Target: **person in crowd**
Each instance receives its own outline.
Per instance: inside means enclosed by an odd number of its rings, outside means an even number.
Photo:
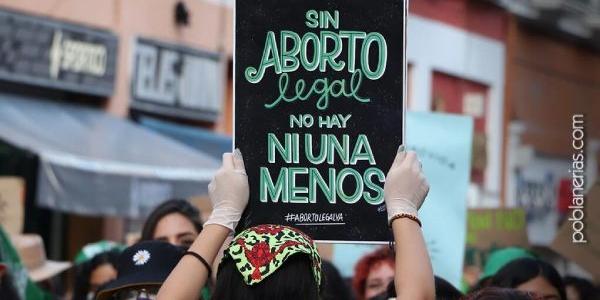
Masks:
[[[236,237],[226,251],[220,266],[217,281],[212,299],[301,299],[316,300],[321,298],[319,292],[323,287],[322,263],[315,244],[312,239],[299,230],[281,225],[266,224],[253,227],[245,230]]]
[[[600,299],[600,291],[589,281],[585,279],[577,277],[571,276],[565,276],[563,280],[565,287],[567,298],[567,300],[593,300]]]
[[[140,240],[158,240],[167,242],[176,246],[180,246],[188,249],[203,229],[200,211],[188,201],[184,199],[170,199],[157,206],[150,214],[144,224]],[[202,296],[205,300],[210,298],[210,281],[202,290]]]
[[[17,300],[22,299],[48,300],[57,299],[57,297],[44,290],[34,282],[30,278],[27,273],[27,269],[20,257],[24,254],[13,244],[14,235],[12,239],[4,230],[0,223],[0,265],[4,266],[0,268],[4,271],[0,271],[0,299],[13,299]],[[32,257],[44,255],[43,248],[35,248],[38,250],[30,251],[27,260],[30,261]]]
[[[96,299],[100,300],[115,299],[155,299],[158,290],[169,274],[180,260],[184,252],[183,248],[172,245],[162,241],[143,241],[126,248],[119,256],[117,262],[117,278],[102,286],[98,292]]]
[[[375,296],[385,292],[389,283],[394,281],[394,268],[395,260],[393,250],[388,247],[381,247],[371,253],[369,253],[361,258],[356,265],[352,285],[356,296],[358,300],[370,299]]]
[[[490,254],[486,260],[484,266],[483,271],[478,282],[471,290],[472,292],[490,285],[491,279],[500,269],[510,262],[520,258],[533,258],[535,257],[532,253],[525,249],[518,247],[508,247],[504,248],[498,249],[490,253]]]
[[[118,257],[124,247],[119,244],[108,241],[101,241],[84,246],[76,256],[75,261],[75,275],[73,295],[72,300],[93,300],[99,287],[116,278],[117,276],[117,265]]]
[[[470,293],[462,299],[467,300],[536,300],[541,299],[530,293],[521,291],[509,288],[486,287],[479,290]]]
[[[43,240],[41,236],[36,234],[20,234],[11,236],[12,243],[20,258],[21,263],[25,268],[30,279],[44,291],[43,294],[48,294],[47,298],[62,298],[65,293],[65,288],[63,274],[67,270],[73,265],[69,262],[48,260],[46,254]]]
[[[324,276],[323,290],[321,294],[321,300],[352,300],[353,298],[349,289],[349,285],[345,281],[336,267],[329,261],[323,260],[322,264],[323,278]]]
[[[189,202],[183,199],[172,199],[164,202],[156,207],[149,215],[143,227],[141,237],[141,241],[150,240],[161,240],[179,246],[188,247],[192,244],[203,228],[199,210]]]
[[[312,240],[299,230],[279,225],[261,225],[244,230],[238,234],[227,249],[219,269],[213,300],[229,299],[319,299],[322,288],[320,258]],[[388,217],[395,238],[396,266],[395,285],[399,299],[435,299],[433,273],[417,216],[417,212],[427,195],[429,187],[422,173],[420,164],[415,153],[399,151],[386,178],[384,194]],[[248,202],[249,186],[241,153],[237,149],[234,154],[224,153],[222,165],[209,185],[209,194],[213,207],[213,211],[200,234],[159,290],[157,300],[169,300],[198,299],[200,291],[212,271],[210,265],[228,234],[235,229]]]
[[[500,269],[492,278],[490,284],[491,286],[509,288],[513,288],[521,291],[534,293],[535,295],[544,299],[553,300],[566,300],[566,294],[563,282],[557,270],[550,264],[539,259],[533,258],[520,258],[509,263]]]

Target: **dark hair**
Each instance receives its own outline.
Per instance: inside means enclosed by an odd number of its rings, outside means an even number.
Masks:
[[[20,299],[17,291],[13,283],[12,277],[11,276],[8,271],[3,275],[0,275],[0,299]]]
[[[316,283],[312,270],[312,264],[310,259],[307,255],[301,254],[295,254],[288,258],[278,270],[259,283],[252,286],[246,285],[234,262],[231,258],[225,258],[219,267],[214,293],[211,299],[216,300],[243,299],[248,300],[316,300],[320,299],[319,288]]]
[[[323,289],[321,293],[321,300],[348,300],[352,299],[350,292],[350,287],[344,280],[335,266],[329,261],[324,260],[322,261],[323,283]]]
[[[443,278],[434,275],[435,283],[435,292],[437,300],[456,300],[462,298],[463,294],[451,284]]]
[[[156,227],[159,221],[164,217],[172,213],[178,213],[186,217],[194,226],[199,234],[203,228],[200,216],[200,211],[188,201],[183,199],[170,199],[157,206],[149,215],[144,224],[141,235],[140,241],[153,240]]]
[[[508,288],[487,287],[469,294],[461,299],[468,300],[533,300],[535,299],[531,294],[523,292]]]
[[[75,269],[75,283],[73,293],[73,300],[87,300],[87,295],[91,288],[89,282],[92,273],[95,269],[104,264],[109,264],[113,266],[116,270],[117,263],[120,252],[119,250],[111,250],[113,251],[103,252],[98,254],[91,259],[76,266]]]
[[[463,295],[462,293],[446,280],[438,276],[434,276],[435,286],[435,292],[437,300],[455,300],[462,299]],[[386,299],[398,297],[397,296],[394,283],[393,281],[388,284],[387,290],[384,297],[380,299]]]
[[[396,298],[397,296],[397,294],[395,288],[395,282],[393,281],[391,281],[388,285],[386,292],[387,293],[387,297],[386,299],[392,298]]]
[[[473,293],[478,291],[482,289],[490,286],[491,282],[492,276],[487,277],[481,278],[476,282],[476,284],[470,288],[469,293]]]
[[[4,264],[4,271],[0,273],[0,299],[20,299],[12,278],[9,268],[5,262],[2,255],[2,251],[0,251],[0,264]],[[0,225],[0,233],[4,233]]]
[[[540,276],[547,280],[551,285],[557,289],[562,300],[566,300],[566,294],[563,282],[557,270],[550,264],[541,260],[533,258],[521,258],[513,261],[504,266],[492,277],[490,285],[497,287],[514,288],[530,280]]]
[[[564,281],[565,289],[569,286],[573,286],[577,292],[580,300],[591,300],[600,299],[600,291],[589,281],[585,279],[577,277],[570,276],[566,276],[563,280]]]

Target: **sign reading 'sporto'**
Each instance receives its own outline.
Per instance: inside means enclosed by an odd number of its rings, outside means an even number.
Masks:
[[[389,239],[383,191],[385,177],[399,146],[403,144],[405,87],[405,29],[406,13],[405,0],[366,1],[362,0],[260,0],[252,1],[238,0],[236,4],[235,47],[235,145],[243,153],[250,185],[250,202],[240,225],[244,227],[262,223],[275,223],[298,227],[317,240],[332,241],[382,242]]]
[[[27,15],[12,11],[0,9],[0,80],[80,93],[105,97],[113,95],[116,68],[118,41],[117,36],[110,32],[87,27],[80,25],[62,22],[31,15]]]

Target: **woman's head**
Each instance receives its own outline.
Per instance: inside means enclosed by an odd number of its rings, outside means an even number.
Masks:
[[[280,299],[291,300],[320,300],[318,287],[312,274],[310,258],[305,255],[293,255],[287,259],[285,263],[277,270],[276,275],[267,277],[258,284],[252,286],[248,285],[244,282],[242,274],[237,270],[233,259],[224,259],[220,267],[217,281],[212,299],[218,300],[235,299],[258,300],[276,300]]]
[[[193,243],[195,239],[202,230],[202,224],[199,210],[186,200],[180,199],[173,199],[165,202],[155,208],[151,213],[147,219],[142,230],[141,240],[161,240],[178,246],[189,247]]]
[[[394,254],[392,250],[386,247],[383,247],[361,258],[355,268],[355,275],[353,279],[353,286],[358,300],[371,298],[386,291],[389,283],[393,281],[395,272],[394,271]]]
[[[117,261],[120,251],[118,250],[111,250],[113,251],[103,252],[96,255],[91,259],[76,266],[75,271],[75,283],[73,300],[77,300],[92,299],[99,287],[117,277],[117,271],[116,269]]]
[[[550,300],[566,300],[566,295],[564,285],[559,274],[553,266],[541,260],[532,258],[520,258],[509,263],[502,268],[492,277],[490,285],[498,287],[512,288],[526,292],[531,292]]]
[[[297,229],[279,225],[261,225],[244,230],[237,235],[226,250],[218,272],[216,285],[212,299],[284,299],[288,300],[299,299],[319,299],[319,293],[321,285],[321,260],[312,239]]]

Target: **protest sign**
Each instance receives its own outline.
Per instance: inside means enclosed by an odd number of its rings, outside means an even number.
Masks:
[[[467,190],[469,182],[473,129],[473,121],[471,117],[434,113],[428,113],[406,112],[406,133],[407,149],[416,151],[422,163],[424,173],[430,185],[430,190],[423,205],[419,211],[419,217],[422,221],[425,239],[435,274],[447,280],[455,286],[459,287],[462,273],[466,231],[466,206]],[[374,250],[375,246],[367,245],[343,245],[335,244],[333,254],[333,261],[343,275],[347,277],[352,276],[353,267],[357,260],[367,252]]]
[[[247,1],[238,0],[236,4],[235,69],[235,124],[234,143],[243,153],[250,185],[250,202],[239,226],[245,227],[262,223],[275,223],[298,227],[317,240],[328,241],[381,242],[389,239],[383,195],[383,182],[399,146],[403,144],[405,88],[405,33],[406,11],[405,0],[366,1],[360,0],[299,0],[287,1],[269,0]]]
[[[525,247],[528,245],[526,214],[524,210],[520,208],[483,208],[481,209],[471,209],[468,211],[467,232],[467,245],[481,249],[488,249],[497,246],[497,247],[520,246]]]
[[[466,205],[467,191],[470,180],[471,166],[471,154],[473,135],[473,118],[464,116],[429,113],[412,113],[407,115],[407,131],[406,138],[408,145],[408,149],[416,151],[422,162],[425,175],[430,184],[430,190],[426,200],[419,212],[420,217],[423,221],[423,229],[425,238],[435,274],[440,276],[452,283],[455,287],[459,287],[462,272],[466,233]]]
[[[528,246],[526,213],[524,209],[520,208],[482,208],[478,209],[469,209],[467,219],[467,238],[466,236],[467,247],[465,255],[465,265],[482,267],[487,258],[490,253],[497,249],[511,246],[524,247]]]

